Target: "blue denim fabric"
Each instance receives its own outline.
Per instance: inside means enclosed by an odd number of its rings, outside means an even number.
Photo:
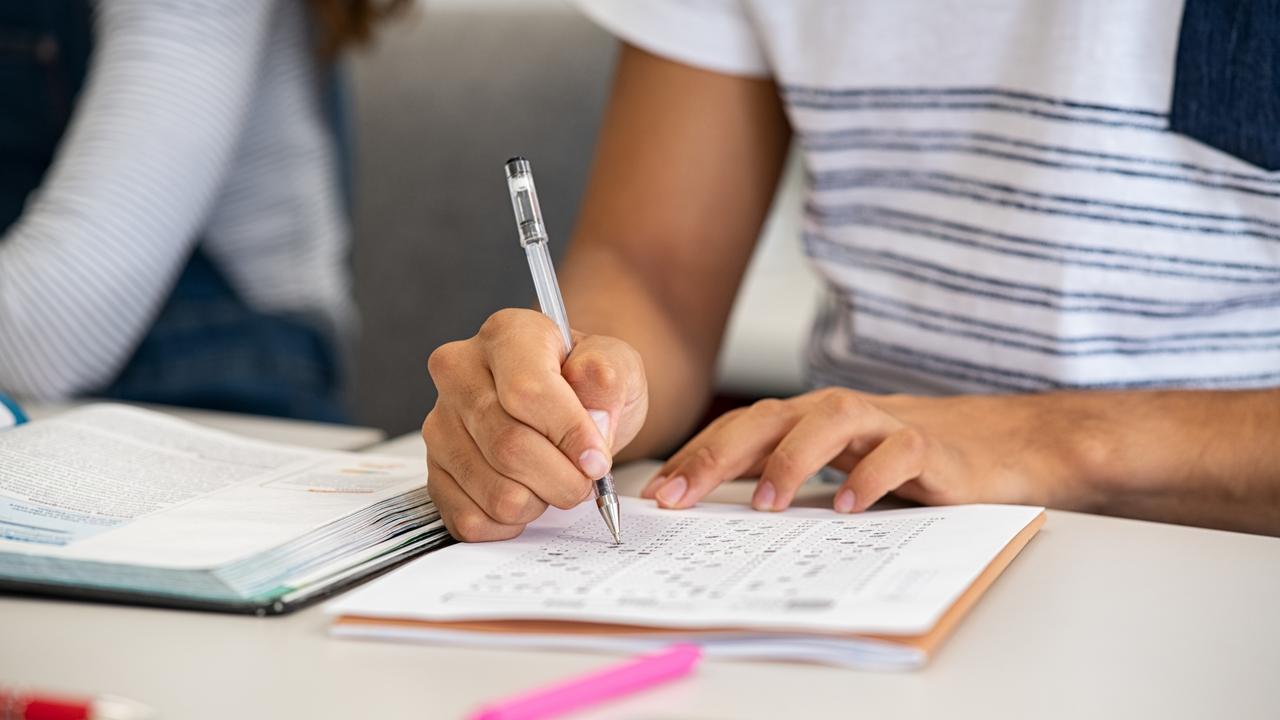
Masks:
[[[344,421],[338,354],[333,340],[305,320],[257,312],[245,304],[216,267],[197,247],[151,329],[115,380],[90,394],[107,398],[336,422]],[[0,233],[18,218],[28,195],[36,189],[49,166],[86,73],[92,41],[90,3],[85,0],[0,0]],[[330,102],[331,121],[338,122],[337,102]],[[342,141],[341,129],[335,125],[335,142]]]
[[[87,0],[53,0],[34,2],[19,0],[0,0],[0,229],[7,227],[20,216],[27,194],[37,186],[52,160],[58,142],[69,120],[73,101],[80,88],[91,45],[90,10]]]
[[[305,322],[250,310],[238,297],[217,267],[197,248],[171,296],[124,370],[108,387],[95,394],[105,398],[176,405],[341,423],[347,418],[338,399],[338,366],[331,344]]]
[[[1180,33],[1169,128],[1267,170],[1280,170],[1280,0],[1186,0]]]

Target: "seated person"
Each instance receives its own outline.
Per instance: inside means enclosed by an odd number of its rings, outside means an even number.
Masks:
[[[547,508],[575,506],[614,461],[662,454],[691,430],[711,393],[715,360],[730,308],[793,138],[808,170],[804,245],[831,298],[814,328],[808,354],[814,391],[726,413],[672,455],[642,493],[668,508],[689,508],[719,484],[740,477],[757,478],[752,506],[765,512],[786,509],[801,483],[827,465],[848,474],[831,501],[838,513],[861,512],[890,492],[921,503],[1024,503],[1257,532],[1280,533],[1280,207],[1273,173],[1280,165],[1280,144],[1270,123],[1280,103],[1268,74],[1278,58],[1262,30],[1240,36],[1234,29],[1271,27],[1209,0],[1187,0],[1185,11],[1158,3],[1063,2],[927,3],[583,0],[587,12],[625,40],[584,207],[559,277],[579,342],[566,359],[554,324],[530,309],[496,312],[473,338],[440,347],[429,363],[440,397],[424,424],[431,491],[453,535],[469,541],[512,538]]]
[[[348,237],[334,117],[326,94],[328,60],[343,42],[364,36],[376,9],[368,2],[282,0],[178,3],[137,0],[51,0],[37,3],[9,3],[0,13],[0,32],[11,55],[0,68],[0,102],[6,109],[0,135],[0,392],[47,402],[85,395],[327,420],[342,419],[340,347],[352,330]]]

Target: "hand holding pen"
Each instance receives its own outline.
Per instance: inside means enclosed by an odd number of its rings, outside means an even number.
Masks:
[[[529,177],[523,210],[517,192],[526,182],[511,182],[522,244],[533,271],[543,313],[525,309],[500,310],[489,318],[474,337],[440,346],[430,357],[429,370],[438,390],[438,401],[422,426],[428,452],[429,489],[452,535],[467,542],[513,538],[550,505],[566,509],[595,497],[606,523],[613,519],[609,474],[614,452],[630,443],[642,426],[648,405],[648,388],[639,354],[629,344],[612,337],[575,333],[552,317],[564,318],[563,303],[546,296],[555,276],[545,251],[546,232],[536,208],[537,197]],[[530,251],[531,239],[537,234],[542,240]]]

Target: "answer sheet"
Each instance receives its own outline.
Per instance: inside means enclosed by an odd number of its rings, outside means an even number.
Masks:
[[[911,635],[927,632],[991,561],[1022,530],[1043,511],[1038,507],[982,505],[878,511],[849,516],[818,509],[792,509],[782,513],[761,513],[739,505],[703,505],[683,511],[660,510],[650,501],[622,498],[623,545],[613,545],[593,503],[585,503],[570,511],[551,509],[518,538],[500,543],[454,545],[419,559],[335,602],[329,610],[347,616],[445,621],[466,620],[559,619],[676,628],[727,628]]]

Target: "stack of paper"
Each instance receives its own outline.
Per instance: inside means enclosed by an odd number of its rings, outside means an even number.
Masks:
[[[825,510],[795,509],[779,514],[759,513],[739,506],[705,505],[686,511],[662,511],[644,500],[624,499],[625,545],[614,546],[590,502],[572,511],[551,510],[515,540],[500,543],[454,546],[415,561],[332,604],[334,635],[463,644],[638,651],[676,641],[701,643],[710,656],[811,661],[859,668],[896,669],[919,667],[1043,523],[1042,508],[984,505],[880,511],[848,516]]]
[[[0,587],[151,603],[246,611],[279,612],[449,539],[426,490],[424,461],[312,450],[250,440],[193,425],[156,413],[122,406],[98,405],[0,432]]]

